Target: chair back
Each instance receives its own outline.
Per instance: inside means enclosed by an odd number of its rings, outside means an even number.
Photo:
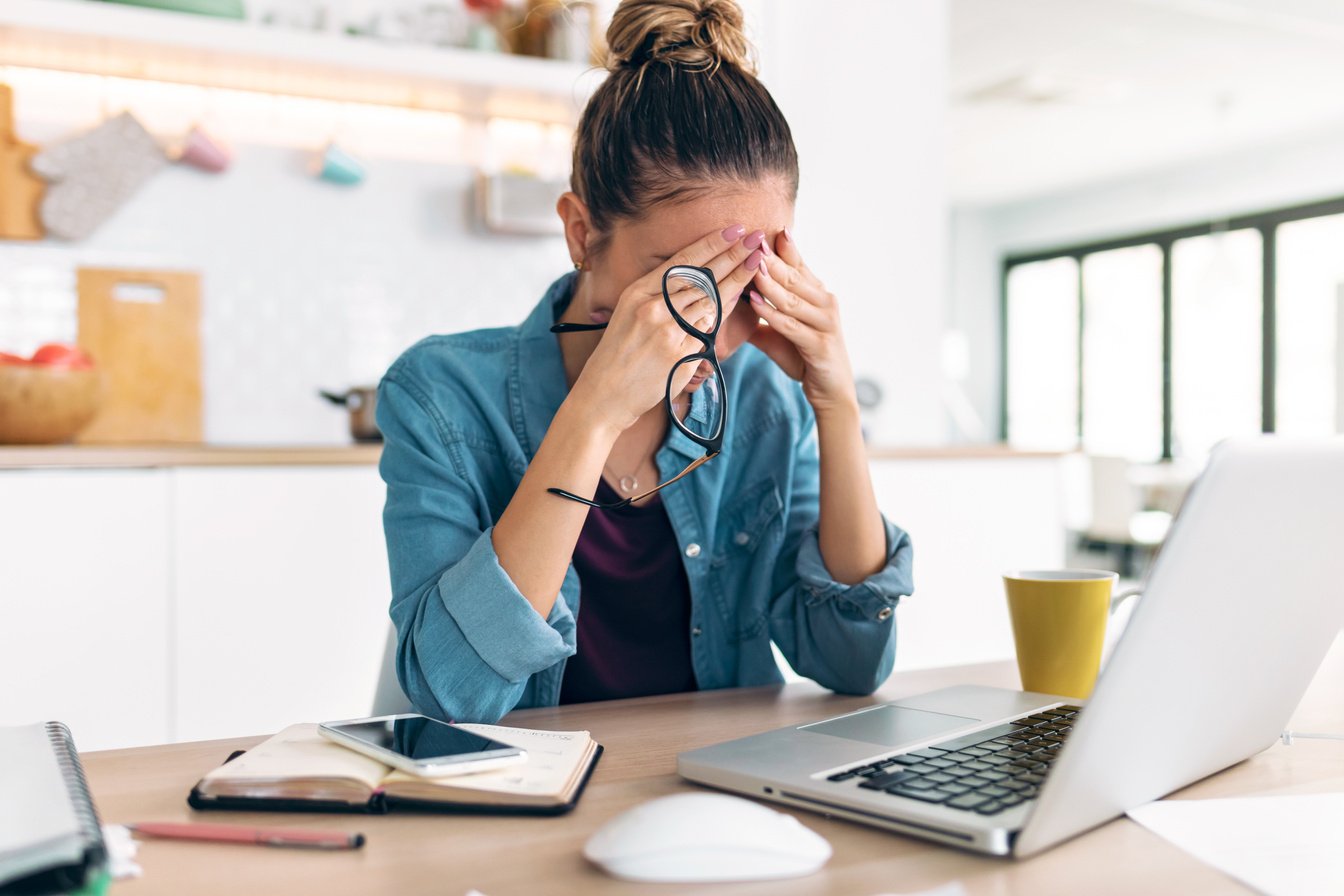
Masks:
[[[388,715],[416,711],[402,690],[396,672],[397,633],[394,626],[389,625],[383,658],[371,712],[373,716]]]

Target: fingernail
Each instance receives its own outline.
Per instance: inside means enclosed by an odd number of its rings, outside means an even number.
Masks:
[[[756,249],[761,246],[764,240],[765,234],[763,230],[756,230],[746,237],[743,242],[744,246],[749,249]]]
[[[759,293],[754,290],[750,290],[750,300],[753,304],[760,305],[764,304],[763,298]]]
[[[770,275],[768,269],[767,263],[764,257],[762,257],[759,262],[759,273],[767,277],[767,279]]]
[[[745,226],[740,224],[734,224],[723,230],[722,235],[723,239],[728,242],[732,242],[742,237],[746,230]]]
[[[757,270],[758,267],[763,268],[763,260],[764,256],[762,251],[758,248],[748,256],[745,263],[745,267],[749,270]]]
[[[787,226],[783,228],[782,232],[786,240],[792,242],[793,238],[792,234],[789,228]]]

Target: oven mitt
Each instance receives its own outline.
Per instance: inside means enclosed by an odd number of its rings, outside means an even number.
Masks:
[[[167,163],[165,154],[158,144],[133,115],[123,112],[89,132],[44,150],[30,161],[31,169],[50,183],[40,208],[41,220],[50,234],[69,240],[86,238],[148,179]]]

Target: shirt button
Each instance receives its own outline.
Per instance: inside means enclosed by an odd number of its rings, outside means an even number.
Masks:
[[[701,549],[697,543],[692,543],[686,546],[685,552],[686,556],[693,558],[699,556]]]
[[[876,619],[879,621],[887,621],[893,614],[893,609],[890,607],[884,607],[876,614]]]
[[[697,626],[692,629],[692,635],[695,637],[699,637],[702,633],[701,627]]]
[[[740,546],[746,545],[750,540],[750,536],[746,531],[736,533],[734,539],[735,543]]]

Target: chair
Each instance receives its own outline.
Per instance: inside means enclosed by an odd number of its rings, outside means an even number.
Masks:
[[[1088,522],[1081,534],[1084,544],[1118,550],[1121,576],[1131,577],[1136,574],[1136,555],[1149,553],[1164,540],[1172,515],[1166,512],[1145,510],[1143,490],[1135,480],[1133,464],[1124,457],[1094,455],[1089,457],[1091,507]]]
[[[395,626],[389,626],[382,664],[373,702],[371,714],[375,716],[414,712],[414,708],[402,690],[396,672],[397,634]]]

